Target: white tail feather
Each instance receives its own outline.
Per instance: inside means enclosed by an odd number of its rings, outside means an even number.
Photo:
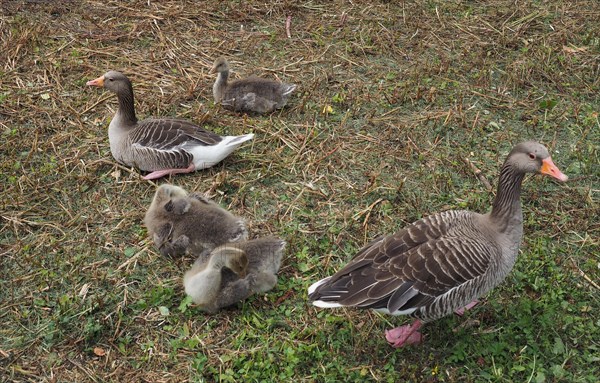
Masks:
[[[250,133],[252,134],[248,134],[239,136],[227,136],[223,137],[223,141],[220,143],[215,146],[224,145],[222,146],[238,145],[238,146],[244,142],[248,141],[254,138],[254,134]]]
[[[335,308],[344,307],[340,304],[335,302],[325,302],[318,300],[317,301],[313,301],[312,304],[317,307],[324,308]]]
[[[226,136],[218,143],[214,145],[203,146],[198,146],[188,149],[192,154],[194,158],[193,160],[195,169],[202,169],[210,167],[221,161],[236,149],[243,143],[254,138],[254,134],[245,134],[247,135],[235,136]]]
[[[313,293],[318,287],[326,282],[331,278],[329,277],[327,277],[312,284],[308,289],[308,293],[309,295]]]

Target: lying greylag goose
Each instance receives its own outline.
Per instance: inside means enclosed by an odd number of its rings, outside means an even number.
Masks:
[[[221,244],[245,240],[248,233],[244,220],[235,216],[211,200],[198,193],[189,194],[183,189],[174,185],[164,184],[159,186],[144,219],[144,223],[158,250],[165,256],[171,256],[182,255],[186,253],[200,253],[206,250],[210,251]]]
[[[338,307],[355,307],[374,310],[391,315],[410,315],[416,319],[412,325],[406,325],[386,332],[386,339],[395,347],[421,342],[422,337],[418,331],[422,324],[472,306],[475,300],[499,284],[510,271],[515,263],[523,233],[523,220],[520,201],[521,184],[526,173],[543,173],[564,182],[568,178],[553,163],[547,149],[541,144],[534,142],[523,142],[513,148],[501,169],[497,193],[490,213],[483,214],[467,211],[448,211],[435,214],[417,221],[393,235],[379,237],[360,250],[347,265],[333,275],[311,285],[308,290],[309,299],[315,306],[327,308]]]
[[[220,246],[212,251],[208,256],[201,254],[192,267],[184,276],[184,285],[186,293],[203,310],[210,312],[215,312],[222,308],[229,306],[247,298],[254,293],[263,293],[273,288],[277,282],[277,273],[280,267],[282,255],[286,242],[276,237],[266,237],[257,239],[227,244]],[[245,257],[247,265],[242,271],[237,271],[226,265],[234,274],[225,269],[214,268],[215,260],[235,258]],[[216,265],[224,265],[224,261],[219,261]]]
[[[252,112],[261,114],[268,113],[285,106],[289,97],[296,87],[294,84],[289,84],[253,76],[232,82],[228,82],[229,72],[229,63],[225,58],[221,57],[215,61],[210,73],[218,73],[217,78],[213,86],[213,95],[216,103],[220,103],[227,109],[239,112]]]
[[[238,136],[220,136],[204,129],[187,120],[171,118],[148,119],[141,121],[137,120],[134,107],[134,96],[131,81],[120,72],[110,71],[100,77],[87,82],[87,85],[101,87],[116,93],[119,103],[117,111],[109,126],[108,130],[111,153],[117,161],[128,166],[134,166],[143,171],[152,172],[143,179],[156,179],[170,174],[187,173],[213,166],[225,158],[244,142],[253,138],[253,134]]]

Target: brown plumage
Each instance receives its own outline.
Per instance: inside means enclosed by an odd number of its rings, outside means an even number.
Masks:
[[[211,250],[220,245],[246,239],[248,233],[244,222],[241,218],[237,217],[202,195],[195,193],[189,194],[183,189],[173,185],[163,184],[157,190],[150,206],[144,218],[144,222],[156,246],[163,255],[174,256],[186,253],[199,254],[206,250]]]
[[[213,95],[216,103],[220,103],[227,109],[239,112],[250,112],[262,114],[271,112],[277,109],[283,108],[286,104],[289,97],[296,87],[294,84],[289,84],[253,76],[236,81],[228,82],[229,72],[229,63],[225,58],[221,57],[216,60],[210,73],[218,73],[217,78],[213,86]]]
[[[392,315],[409,315],[419,319],[411,326],[407,326],[388,332],[388,340],[396,346],[420,342],[420,335],[416,332],[423,322],[435,320],[462,308],[486,293],[502,281],[514,265],[523,233],[520,194],[522,180],[526,173],[543,173],[562,181],[568,180],[553,163],[545,146],[535,142],[524,142],[515,146],[508,156],[501,170],[497,193],[491,213],[483,214],[467,211],[446,211],[421,219],[392,235],[379,237],[360,250],[346,266],[332,276],[314,283],[309,289],[309,299],[318,307],[340,307],[344,306],[372,309]]]
[[[106,88],[117,95],[119,103],[117,111],[110,123],[108,132],[111,152],[114,158],[119,162],[128,166],[136,167],[143,171],[152,172],[143,179],[156,179],[170,174],[187,173],[196,170],[210,167],[221,161],[236,149],[244,142],[253,138],[253,134],[238,136],[221,136],[207,130],[187,120],[170,118],[147,119],[139,122],[135,115],[133,90],[130,80],[120,72],[110,71],[100,77],[87,82],[87,85]]]
[[[214,312],[245,299],[254,293],[262,293],[271,289],[276,285],[277,279],[276,275],[280,267],[285,241],[274,237],[267,237],[252,240],[226,244],[218,247],[208,254],[204,253],[200,255],[190,270],[185,273],[183,282],[186,293],[203,311]]]

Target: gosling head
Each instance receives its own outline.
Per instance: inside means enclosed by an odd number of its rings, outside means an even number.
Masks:
[[[241,249],[237,247],[229,245],[225,245],[215,249],[215,253],[219,253],[212,256],[220,255],[224,260],[224,265],[230,269],[235,273],[243,279],[246,275],[247,271],[249,262],[246,253]]]
[[[216,73],[220,73],[229,71],[229,64],[227,60],[223,57],[218,57],[215,61],[209,73],[213,74]]]

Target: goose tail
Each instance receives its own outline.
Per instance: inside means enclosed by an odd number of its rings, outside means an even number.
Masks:
[[[254,138],[254,134],[250,134],[243,135],[237,136],[227,136],[223,137],[223,141],[219,144],[225,147],[233,146],[236,147],[247,141],[251,140]]]
[[[331,277],[327,277],[312,284],[308,289],[308,295],[309,301],[311,301],[314,306],[324,308],[332,308],[343,307],[342,304],[329,300],[334,297],[329,297],[328,301],[324,301],[319,299],[321,297],[319,293],[319,287],[325,284],[329,281]]]
[[[247,135],[233,136],[224,136],[221,141],[214,145],[200,146],[195,147],[190,150],[194,159],[193,161],[195,169],[202,169],[210,167],[221,161],[245,142],[251,140],[254,136],[254,134],[245,134]]]

